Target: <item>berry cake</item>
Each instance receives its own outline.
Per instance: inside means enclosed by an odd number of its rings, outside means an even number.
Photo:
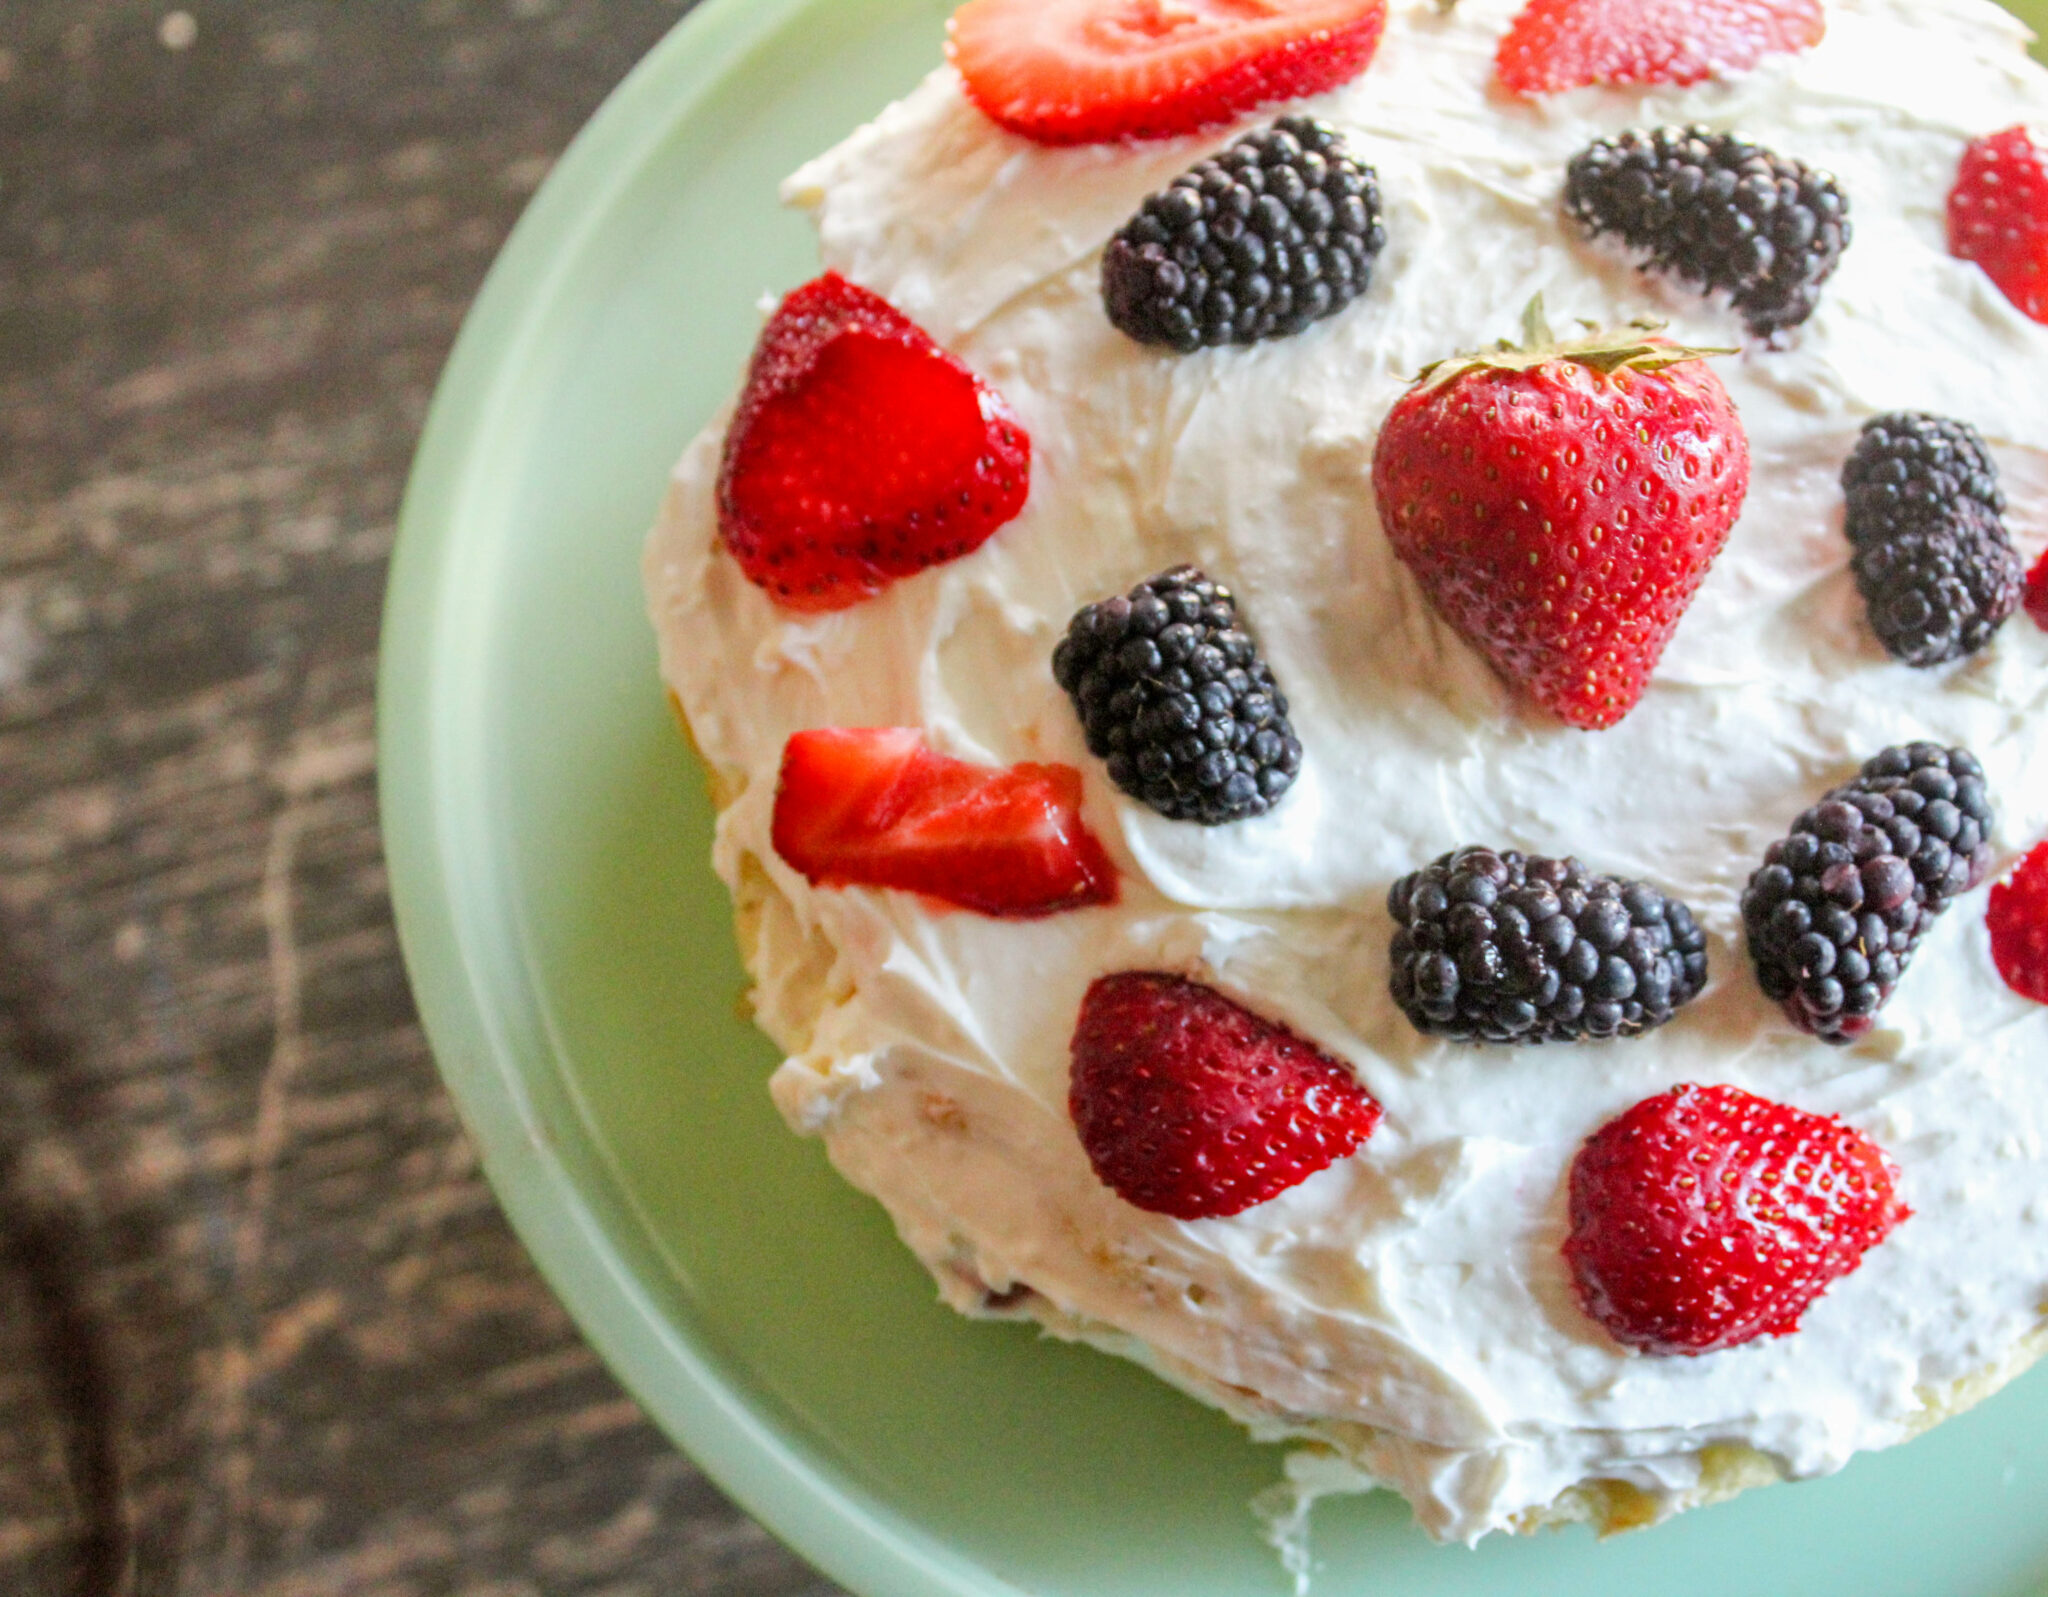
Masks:
[[[1271,1440],[1287,1440],[1294,1493],[1390,1487],[1445,1541],[1585,1519],[1614,1531],[1905,1439],[2009,1380],[2048,1342],[2048,641],[2027,588],[2048,530],[2048,165],[2024,125],[2048,100],[2019,25],[1987,0],[1274,0],[971,0],[954,19],[947,65],[785,186],[817,224],[825,271],[774,307],[737,400],[684,454],[645,561],[665,680],[715,782],[718,868],[733,890],[758,1020],[786,1052],[774,1100],[893,1221],[953,1306],[1120,1351]]]

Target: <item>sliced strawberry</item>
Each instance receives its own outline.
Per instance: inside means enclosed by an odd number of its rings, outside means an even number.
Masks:
[[[1504,679],[1569,724],[1589,731],[1611,727],[1631,711],[1742,510],[1751,469],[1747,441],[1731,399],[1700,355],[1636,333],[1558,346],[1532,306],[1527,346],[1442,363],[1397,402],[1377,443],[1372,478],[1381,520],[1396,554],[1408,565],[1440,614],[1481,651]]]
[[[2036,322],[2048,322],[2048,154],[2035,144],[2026,126],[2016,126],[1974,141],[1967,149],[1947,204],[1951,251],[1955,256],[1978,263],[2014,305]]]
[[[2025,609],[2031,618],[2044,629],[2048,629],[2048,554],[2044,554],[2033,568],[2028,578],[2023,601]]]
[[[1137,1208],[1185,1219],[1227,1216],[1267,1201],[1355,1151],[1373,1133],[1382,1111],[1349,1069],[1284,1028],[1241,1007],[1212,989],[1167,973],[1126,972],[1097,980],[1084,999],[1072,1045],[1069,1110],[1099,1180]]]
[[[1570,1234],[1563,1248],[1583,1305],[1618,1341],[1656,1355],[1697,1355],[1795,1331],[1807,1307],[1910,1214],[1896,1194],[1897,1173],[1878,1146],[1838,1120],[1794,1109],[1727,1086],[1686,1086],[1640,1102],[1589,1138],[1574,1161],[1570,1178]]]
[[[2048,1005],[2048,842],[2037,846],[2008,879],[1992,889],[1987,917],[1995,963],[2009,986],[2023,997]]]
[[[837,888],[857,885],[905,890],[996,918],[1028,918],[1117,901],[1117,874],[1105,851],[1081,820],[1082,776],[1069,766],[1025,764],[1004,769],[978,766],[933,753],[915,729],[824,729],[798,733],[786,744],[771,828],[778,856],[816,885]]]
[[[1596,84],[1694,84],[1710,76],[1751,69],[1769,54],[1799,52],[1819,43],[1826,29],[1821,0],[1529,0],[1498,47],[1495,67],[1502,86],[1517,94],[1536,95]]]
[[[872,596],[897,579],[968,554],[1021,511],[1029,491],[1030,439],[999,395],[884,300],[829,272],[786,298],[763,333],[726,444],[719,486],[720,526],[725,543],[748,577],[788,609],[834,611]]]
[[[1223,123],[1265,104],[1324,92],[1358,75],[1371,62],[1385,25],[1387,0],[969,0],[952,17],[948,49],[971,99],[999,125],[1039,143],[1057,145],[1169,137]]]

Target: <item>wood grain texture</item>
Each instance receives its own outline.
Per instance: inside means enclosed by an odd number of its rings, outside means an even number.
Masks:
[[[154,6],[123,0],[0,0],[0,1589],[14,1597],[392,1597],[823,1595],[832,1590],[728,1504],[654,1432],[583,1345],[503,1224],[426,1054],[394,942],[375,818],[371,698],[381,590],[404,473],[437,371],[494,251],[566,139],[682,9],[664,0],[270,0]]]

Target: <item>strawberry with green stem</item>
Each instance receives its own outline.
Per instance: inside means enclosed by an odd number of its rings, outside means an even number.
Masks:
[[[1440,614],[1517,690],[1571,725],[1593,731],[1614,726],[1637,705],[1663,652],[1740,514],[1749,482],[1750,450],[1735,406],[1704,358],[1732,351],[1682,347],[1656,335],[1654,324],[1563,342],[1550,333],[1539,297],[1525,315],[1524,342],[1437,363],[1395,404],[1377,443],[1372,478],[1381,521],[1392,545]]]

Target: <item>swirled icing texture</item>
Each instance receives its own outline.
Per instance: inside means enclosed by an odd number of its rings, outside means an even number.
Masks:
[[[1369,74],[1306,107],[1338,125],[1383,180],[1390,245],[1362,301],[1294,340],[1185,358],[1134,344],[1107,325],[1097,296],[1099,249],[1142,198],[1231,135],[1130,148],[1038,149],[989,125],[943,69],[785,187],[815,218],[825,263],[886,296],[1003,390],[1034,436],[1036,473],[1027,510],[976,554],[823,619],[780,614],[716,548],[720,416],[684,455],[646,563],[664,670],[702,751],[737,794],[719,821],[715,859],[730,882],[763,870],[787,905],[767,915],[755,955],[762,1023],[796,1053],[773,1080],[777,1103],[889,1212],[956,1306],[973,1312],[1007,1289],[1058,1331],[1111,1340],[1268,1434],[1320,1435],[1409,1499],[1432,1534],[1474,1540],[1590,1477],[1627,1481],[1665,1505],[1694,1489],[1709,1445],[1741,1441],[1798,1475],[1825,1472],[1924,1423],[1929,1393],[2002,1362],[2041,1324],[2048,1278],[2048,1016],[2001,985],[1974,893],[1931,936],[1872,1038],[1839,1052],[1796,1034],[1755,987],[1739,939],[1738,895],[1765,848],[1815,796],[1885,744],[1926,737],[1975,749],[1999,799],[2001,863],[2048,830],[2048,636],[2021,618],[1975,661],[1925,674],[1889,662],[1865,629],[1849,570],[1837,473],[1867,415],[1908,406],[1969,418],[1994,442],[2029,558],[2048,533],[2048,335],[1944,247],[1943,200],[1967,139],[2048,107],[2048,76],[2024,59],[2022,30],[1986,0],[1838,0],[1820,48],[1689,90],[1583,90],[1531,105],[1491,90],[1491,52],[1512,0],[1466,0],[1449,18],[1408,0]],[[1615,731],[1588,736],[1527,713],[1434,614],[1385,543],[1368,484],[1376,427],[1419,366],[1506,333],[1538,290],[1558,323],[1663,315],[1689,343],[1742,343],[1736,316],[1575,237],[1558,207],[1565,162],[1620,127],[1696,121],[1735,129],[1838,174],[1853,201],[1856,243],[1791,347],[1720,360],[1756,453],[1749,507],[1636,712]],[[1723,1082],[1852,1121],[1896,1158],[1914,1217],[1811,1310],[1798,1334],[1699,1359],[1649,1359],[1620,1349],[1578,1310],[1560,1256],[1566,1167],[1587,1134],[1638,1099],[1682,1081]],[[1126,967],[1191,971],[1350,1062],[1388,1114],[1362,1153],[1240,1217],[1183,1223],[1134,1211],[1095,1182],[1065,1112],[1068,1036],[1088,982]],[[1468,841],[1580,857],[1685,897],[1713,935],[1714,985],[1676,1024],[1640,1043],[1523,1052],[1438,1045],[1416,1036],[1386,996],[1387,885],[1420,862]],[[933,911],[907,894],[812,891],[768,847],[774,778],[784,738],[813,725],[918,725],[947,753],[981,761],[1066,760],[1090,774],[1088,815],[1129,878],[1122,905],[1023,925]],[[1307,757],[1298,788],[1266,818],[1216,831],[1167,822],[1113,793],[1047,667],[1073,610],[1185,559],[1232,584],[1292,703]]]

